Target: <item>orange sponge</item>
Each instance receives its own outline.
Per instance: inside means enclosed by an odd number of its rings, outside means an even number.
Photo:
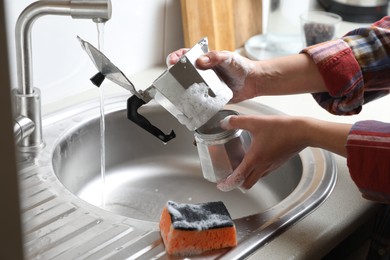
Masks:
[[[160,229],[162,238],[168,254],[184,256],[197,255],[205,251],[229,247],[233,247],[237,245],[236,233],[236,229],[228,211],[222,201],[214,202],[210,202],[198,204],[179,204],[172,201],[168,201],[162,212],[160,223]]]

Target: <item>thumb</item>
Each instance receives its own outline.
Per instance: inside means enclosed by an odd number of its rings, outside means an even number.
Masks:
[[[217,183],[217,187],[219,190],[227,192],[239,187],[244,183],[246,179],[252,172],[254,168],[253,167],[252,158],[249,153],[243,159],[239,166],[235,169],[231,175],[230,175],[225,179]]]
[[[227,130],[234,129],[242,129],[250,131],[253,125],[253,118],[249,116],[243,115],[229,115],[220,121],[220,126],[225,129]]]
[[[196,65],[201,69],[209,69],[222,64],[229,64],[231,61],[233,55],[231,52],[223,51],[211,51],[203,55],[196,60]]]

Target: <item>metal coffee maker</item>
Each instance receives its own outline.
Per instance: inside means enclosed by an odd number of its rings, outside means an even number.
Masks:
[[[250,145],[251,137],[248,132],[240,129],[226,131],[220,127],[220,121],[227,116],[239,114],[231,110],[221,110],[233,96],[231,89],[219,78],[213,70],[200,70],[196,68],[195,63],[198,57],[208,52],[208,45],[207,38],[202,39],[185,54],[180,59],[177,63],[166,70],[145,90],[136,90],[134,85],[128,79],[111,61],[92,45],[79,38],[80,43],[92,60],[99,72],[90,79],[96,86],[100,86],[104,79],[108,79],[134,94],[127,100],[127,117],[132,121],[165,143],[172,139],[176,136],[173,130],[167,135],[138,113],[139,108],[153,99],[162,106],[191,131],[195,131],[195,138],[199,155],[204,178],[212,182],[216,182],[227,177],[240,163]]]
[[[132,121],[165,143],[172,139],[176,136],[173,130],[167,134],[163,133],[159,128],[151,124],[147,119],[137,112],[139,108],[153,99],[162,106],[169,112],[182,124],[192,131],[202,126],[228,103],[233,94],[229,87],[221,80],[213,70],[201,70],[196,68],[195,63],[198,57],[208,52],[208,43],[207,38],[203,38],[181,57],[179,62],[165,70],[147,89],[137,91],[135,87],[125,75],[102,53],[89,43],[78,37],[81,44],[99,71],[91,80],[96,86],[100,86],[104,79],[107,78],[127,90],[133,95],[127,100],[127,117]]]
[[[239,129],[226,130],[220,127],[220,121],[226,117],[232,115],[238,115],[237,111],[229,110],[221,110],[205,124],[195,131],[195,139],[203,173],[203,177],[209,181],[215,183],[228,177],[240,163],[248,150],[251,143],[251,134],[245,130]]]

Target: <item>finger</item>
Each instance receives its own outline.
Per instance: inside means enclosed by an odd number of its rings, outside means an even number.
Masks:
[[[241,186],[241,188],[246,189],[244,190],[248,190],[251,188],[258,182],[260,178],[264,177],[266,174],[266,173],[259,169],[254,169],[251,173],[251,174],[247,176],[247,177]]]
[[[235,171],[224,180],[221,181],[217,183],[217,188],[220,190],[225,192],[230,191],[236,188],[238,188],[244,184],[247,176],[250,175],[251,171],[252,170],[245,171],[241,171],[241,169],[237,168]]]
[[[243,184],[248,176],[253,172],[254,158],[251,152],[249,150],[248,152],[238,167],[234,170],[232,174],[228,176],[225,180],[221,181],[217,184],[217,188],[221,190],[222,191],[230,191],[243,185]]]
[[[240,186],[239,188],[243,191],[247,191],[248,190],[256,183],[258,179],[257,180],[254,176],[256,175],[255,172],[256,169],[253,169],[247,176],[243,182]],[[252,181],[255,180],[254,182]]]
[[[226,179],[217,183],[217,188],[222,191],[227,192],[239,187],[242,185],[245,179],[245,177],[239,174],[232,173],[234,174],[229,175]]]
[[[223,128],[228,130],[233,129],[241,129],[248,130],[250,133],[253,126],[253,116],[239,115],[229,115],[220,121],[220,126]]]
[[[180,59],[189,49],[187,48],[183,48],[169,54],[166,59],[166,64],[168,67],[177,63]]]
[[[209,69],[216,66],[224,63],[228,63],[231,59],[233,55],[229,52],[225,52],[221,51],[219,52],[215,51],[211,51],[203,55],[197,59],[196,64],[200,69]]]

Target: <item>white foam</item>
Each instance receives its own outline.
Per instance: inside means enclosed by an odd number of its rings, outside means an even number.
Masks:
[[[174,227],[177,228],[193,229],[198,230],[206,230],[212,228],[216,226],[221,226],[228,225],[232,223],[230,216],[212,213],[205,208],[200,204],[179,204],[172,201],[167,202],[167,208],[170,214],[175,217]],[[204,217],[202,219],[189,221],[186,218],[186,217],[179,211],[186,208],[190,211],[195,215]]]
[[[183,92],[181,96],[176,99],[180,101],[177,104],[178,109],[190,120],[191,128],[195,129],[201,126],[205,123],[221,109],[229,100],[223,95],[219,95],[216,92],[216,97],[209,96],[209,87],[204,83],[195,83]]]

